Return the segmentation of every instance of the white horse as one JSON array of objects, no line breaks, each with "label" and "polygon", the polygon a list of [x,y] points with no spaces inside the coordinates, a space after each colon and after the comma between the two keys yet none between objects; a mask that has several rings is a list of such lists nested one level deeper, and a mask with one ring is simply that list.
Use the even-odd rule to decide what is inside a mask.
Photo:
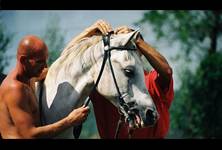
[{"label": "white horse", "polygon": [[[85,100],[92,90],[98,78],[105,53],[104,48],[104,43],[101,36],[94,36],[92,37],[83,39],[79,42],[69,44],[63,51],[61,55],[49,68],[44,84],[41,97],[42,101],[42,116],[44,124],[51,124],[65,117],[74,109],[83,105]],[[96,89],[99,93],[109,100],[112,104],[119,108],[122,114],[127,118],[133,114],[135,115],[131,121],[134,127],[141,127],[152,125],[156,122],[157,110],[145,86],[143,66],[139,52],[127,49],[136,48],[134,42],[139,34],[138,30],[127,34],[117,34],[119,35],[112,34],[110,37],[110,46],[121,47],[125,47],[122,50],[114,49],[110,52],[111,56],[110,59],[111,67],[107,60],[106,62],[102,74]],[[69,128],[55,138],[73,138],[72,128]],[[124,106],[120,105],[119,97],[121,97],[124,104]],[[39,88],[37,91],[37,96],[39,96]],[[113,69],[113,74],[111,73],[111,69]],[[114,81],[114,80],[116,80],[116,85]]]}]

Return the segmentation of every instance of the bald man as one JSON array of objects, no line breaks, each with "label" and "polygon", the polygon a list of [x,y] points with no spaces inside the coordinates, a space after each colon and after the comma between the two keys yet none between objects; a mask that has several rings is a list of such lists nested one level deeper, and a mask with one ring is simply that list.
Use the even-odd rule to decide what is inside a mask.
[{"label": "bald man", "polygon": [[[8,75],[2,83],[0,90],[0,135],[4,138],[8,138],[12,139],[17,138],[42,138],[53,137],[62,131],[70,127],[83,122],[86,118],[90,108],[84,106],[73,110],[68,116],[61,120],[53,124],[45,126],[40,126],[39,110],[35,94],[32,87],[33,85],[33,80],[38,79],[40,80],[45,77],[47,71],[46,67],[46,63],[48,55],[48,50],[46,45],[41,39],[33,35],[29,35],[24,37],[19,44],[17,52],[17,61],[16,66]],[[103,20],[98,20],[92,25],[87,28],[70,42],[71,43],[78,41],[85,37],[89,37],[98,34],[106,34],[112,30],[112,26]]]},{"label": "bald man", "polygon": [[80,123],[86,119],[89,109],[88,107],[81,107],[72,111],[68,116],[61,120],[55,123],[48,125],[44,126],[40,126],[39,110],[37,102],[34,91],[31,87],[31,78],[38,78],[41,74],[44,68],[47,66],[46,63],[48,56],[48,50],[46,45],[41,39],[37,37],[32,35],[28,35],[23,38],[19,44],[17,51],[17,60],[15,68],[11,71],[1,84],[0,91],[0,131],[2,138],[8,139],[33,138],[47,138],[52,137],[56,135],[62,131],[72,126]]}]

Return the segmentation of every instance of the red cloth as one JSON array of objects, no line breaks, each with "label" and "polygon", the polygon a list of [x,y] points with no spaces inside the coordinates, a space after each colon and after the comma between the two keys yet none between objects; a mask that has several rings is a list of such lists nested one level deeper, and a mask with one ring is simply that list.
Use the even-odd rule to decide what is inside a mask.
[{"label": "red cloth", "polygon": [[[170,84],[163,87],[167,87],[165,89],[161,89],[159,83],[158,77],[158,73],[154,70],[153,69],[150,73],[144,72],[145,78],[145,83],[152,98],[153,99],[160,117],[155,126],[153,127],[149,127],[145,128],[137,129],[133,131],[132,138],[164,138],[166,135],[168,131],[169,127],[169,111],[168,111],[174,96],[173,85],[173,80],[171,76],[171,79]],[[96,92],[95,92],[90,95],[93,104],[98,130],[101,138],[109,139],[110,138],[114,138],[117,126],[117,123],[119,118],[119,114],[116,107],[113,105],[107,100]],[[119,134],[119,138],[128,138],[128,128],[127,124],[124,123],[120,130]]]}]

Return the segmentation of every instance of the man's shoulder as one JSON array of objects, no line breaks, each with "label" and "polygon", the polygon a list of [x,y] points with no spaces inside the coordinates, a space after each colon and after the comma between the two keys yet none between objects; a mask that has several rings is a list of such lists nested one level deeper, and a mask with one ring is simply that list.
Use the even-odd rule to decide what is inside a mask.
[{"label": "man's shoulder", "polygon": [[28,88],[27,84],[24,83],[20,81],[16,80],[10,80],[6,86],[9,90],[23,90],[27,88]]},{"label": "man's shoulder", "polygon": [[15,104],[17,106],[21,106],[26,102],[28,101],[26,100],[30,100],[30,96],[29,92],[30,94],[28,87],[26,85],[16,81],[13,82],[15,83],[12,83],[7,87],[2,95],[3,98],[2,98],[5,103],[9,106],[13,106],[14,108]]},{"label": "man's shoulder", "polygon": [[24,92],[24,91],[28,90],[29,86],[24,83],[20,81],[12,79],[9,79],[5,81],[1,87],[1,93],[7,96],[11,96],[10,97],[16,94],[17,95],[18,93],[23,94]]}]

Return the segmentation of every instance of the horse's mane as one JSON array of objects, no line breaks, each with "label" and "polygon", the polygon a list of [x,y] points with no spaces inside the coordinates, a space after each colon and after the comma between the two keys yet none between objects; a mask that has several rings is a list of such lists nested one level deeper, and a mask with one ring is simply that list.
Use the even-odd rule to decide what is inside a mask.
[{"label": "horse's mane", "polygon": [[90,47],[98,43],[102,38],[102,36],[95,35],[95,36],[83,38],[77,41],[72,42],[68,44],[68,45],[62,52],[60,56],[62,57],[62,56],[66,57],[70,55],[72,55],[72,59],[73,58],[80,56],[81,56],[82,53]]},{"label": "horse's mane", "polygon": [[[85,51],[92,46],[97,44],[102,38],[102,36],[97,36],[99,35],[95,36],[83,38],[77,41],[73,40],[66,46],[60,55],[60,56],[50,67],[48,71],[47,76],[50,76],[52,80],[54,76],[55,78],[59,77],[58,73],[60,72],[62,66],[65,65],[65,64],[67,65],[66,69],[67,71],[67,66],[68,67],[71,65],[68,65],[65,63],[69,63],[69,64],[74,62],[74,60],[77,60],[82,57],[82,53],[83,55]],[[57,80],[56,78],[55,80]]]},{"label": "horse's mane", "polygon": [[[68,70],[69,66],[73,66],[70,64],[74,63],[75,60],[79,60],[84,61],[83,56],[83,54],[89,49],[94,47],[92,46],[97,46],[98,44],[102,39],[102,35],[94,35],[94,36],[82,38],[79,40],[72,39],[70,43],[65,47],[60,56],[50,67],[48,74],[52,76],[57,76],[57,74],[59,73],[58,69],[59,71],[64,64]],[[84,64],[86,63],[81,63]]]}]

